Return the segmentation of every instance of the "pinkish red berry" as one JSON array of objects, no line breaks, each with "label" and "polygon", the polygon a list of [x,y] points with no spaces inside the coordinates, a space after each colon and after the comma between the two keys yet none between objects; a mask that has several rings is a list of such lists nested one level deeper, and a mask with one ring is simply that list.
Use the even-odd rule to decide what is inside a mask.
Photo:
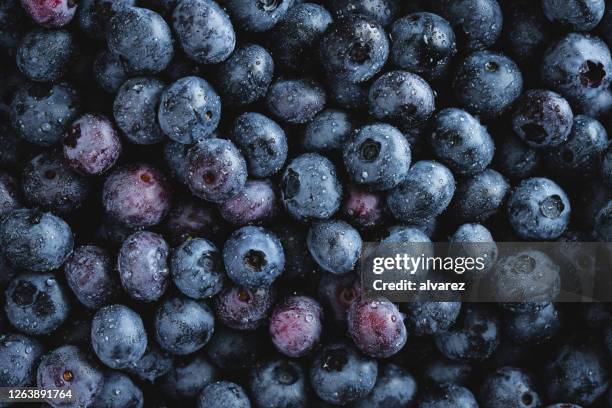
[{"label": "pinkish red berry", "polygon": [[56,28],[64,26],[70,22],[76,14],[77,6],[76,0],[21,0],[23,7],[34,22],[41,26],[49,28]]}]

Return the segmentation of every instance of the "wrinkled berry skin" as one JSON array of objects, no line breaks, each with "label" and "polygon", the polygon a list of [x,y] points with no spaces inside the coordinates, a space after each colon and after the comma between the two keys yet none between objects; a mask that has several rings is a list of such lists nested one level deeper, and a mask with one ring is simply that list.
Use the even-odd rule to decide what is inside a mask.
[{"label": "wrinkled berry skin", "polygon": [[183,355],[192,353],[202,348],[212,336],[214,329],[214,317],[210,308],[204,303],[186,298],[170,298],[162,303],[157,310],[154,320],[155,334],[155,338],[158,343],[163,348],[174,354]]},{"label": "wrinkled berry skin", "polygon": [[229,407],[240,408],[251,408],[250,400],[244,390],[237,384],[226,381],[217,381],[205,387],[202,391],[197,400],[197,408],[225,408]]},{"label": "wrinkled berry skin", "polygon": [[370,394],[356,402],[354,408],[398,408],[410,406],[416,402],[417,387],[417,383],[414,377],[401,367],[390,363],[380,366],[377,380],[374,388]]},{"label": "wrinkled berry skin", "polygon": [[79,9],[77,17],[79,28],[86,33],[89,37],[97,39],[104,40],[108,23],[113,16],[119,11],[135,6],[136,0],[80,0]]},{"label": "wrinkled berry skin", "polygon": [[245,185],[247,176],[247,168],[246,161],[232,142],[222,139],[207,139],[197,144],[189,150],[187,158],[188,163],[187,170],[187,176],[188,186],[194,195],[205,200],[217,203],[225,201],[237,195]]},{"label": "wrinkled berry skin", "polygon": [[48,151],[34,157],[24,168],[22,176],[22,186],[25,199],[32,206],[37,206],[43,209],[52,211],[58,214],[69,214],[82,206],[89,194],[91,185],[88,180],[74,172],[66,164],[59,152],[55,151]]},{"label": "wrinkled berry skin", "polygon": [[127,238],[122,245],[118,255],[117,267],[122,285],[128,294],[135,299],[144,302],[150,302],[158,300],[167,289],[169,272],[166,260],[169,252],[168,245],[160,235],[146,231],[134,233]]},{"label": "wrinkled berry skin", "polygon": [[274,58],[274,62],[284,69],[293,72],[301,72],[311,69],[316,63],[316,48],[321,37],[332,22],[332,17],[327,9],[318,4],[310,3],[302,3],[290,8],[284,17],[268,34],[267,46]]},{"label": "wrinkled berry skin", "polygon": [[520,70],[514,61],[502,54],[488,51],[480,51],[472,54],[462,61],[455,73],[453,88],[455,95],[460,104],[473,114],[489,118],[501,116],[521,94],[523,87],[523,78]]},{"label": "wrinkled berry skin", "polygon": [[294,218],[301,221],[328,219],[340,208],[342,194],[342,187],[336,175],[336,171],[331,161],[321,155],[313,153],[308,153],[299,156],[289,163],[284,172],[281,182],[281,197],[287,211]]},{"label": "wrinkled berry skin", "polygon": [[540,310],[521,312],[517,313],[511,312],[506,315],[503,320],[504,328],[504,333],[517,343],[526,344],[537,344],[546,341],[556,334],[561,325],[560,315],[553,303],[551,303]]},{"label": "wrinkled berry skin", "polygon": [[2,334],[0,337],[0,363],[3,367],[11,369],[4,372],[0,373],[0,386],[5,387],[19,387],[32,386],[34,382],[34,374],[40,359],[44,352],[43,346],[36,340],[20,334]]},{"label": "wrinkled berry skin", "polygon": [[123,407],[142,408],[144,405],[144,398],[142,390],[136,385],[132,381],[127,375],[114,371],[105,374],[103,387],[97,395],[93,406],[108,407]]},{"label": "wrinkled berry skin", "polygon": [[395,218],[410,223],[418,223],[436,217],[442,213],[450,203],[455,190],[455,180],[450,170],[441,164],[434,161],[420,161],[415,163],[408,173],[405,180],[389,192],[387,203],[389,209]]},{"label": "wrinkled berry skin", "polygon": [[252,330],[262,325],[267,318],[276,298],[276,293],[274,287],[262,287],[252,290],[236,286],[228,286],[215,297],[214,306],[216,318],[225,325],[231,328],[239,330]]},{"label": "wrinkled berry skin", "polygon": [[407,337],[407,332],[403,320],[403,316],[395,305],[383,298],[377,299],[364,299],[353,302],[349,308],[347,317],[348,327],[348,331],[356,346],[365,354],[377,358],[386,358],[395,354],[401,350],[406,343]]},{"label": "wrinkled berry skin", "polygon": [[504,11],[503,40],[503,44],[512,57],[522,63],[527,63],[534,58],[540,58],[552,35],[550,25],[543,14],[540,2],[533,2],[529,0],[516,0],[518,1],[506,2],[502,5]]},{"label": "wrinkled berry skin", "polygon": [[551,22],[555,22],[572,31],[588,31],[596,27],[603,17],[606,6],[604,0],[592,0],[588,1],[574,0],[543,0],[542,5],[543,11],[545,15]]},{"label": "wrinkled berry skin", "polygon": [[510,367],[501,367],[485,380],[480,392],[480,399],[483,405],[493,408],[517,407],[526,408],[537,407],[541,406],[541,402],[540,397],[536,391],[534,381],[528,373],[518,368]]},{"label": "wrinkled berry skin", "polygon": [[293,4],[295,0],[280,0],[276,1],[260,0],[223,0],[223,4],[227,8],[229,13],[236,22],[238,27],[242,30],[249,32],[262,32],[271,29],[285,15],[287,11]]},{"label": "wrinkled berry skin", "polygon": [[357,129],[351,136],[343,151],[343,158],[346,169],[353,181],[370,189],[377,191],[391,189],[404,180],[409,170],[411,162],[411,150],[408,142],[401,132],[392,126],[381,123],[368,125]]},{"label": "wrinkled berry skin", "polygon": [[486,128],[474,117],[465,111],[454,108],[448,108],[438,112],[432,122],[429,140],[434,153],[440,161],[450,168],[455,174],[470,175],[480,172],[486,169],[493,159],[495,145],[492,138]]},{"label": "wrinkled berry skin", "polygon": [[157,110],[164,87],[164,83],[159,80],[151,77],[141,77],[139,78],[133,78],[125,82],[119,89],[115,97],[113,108],[113,112],[116,123],[128,140],[132,143],[139,145],[149,145],[158,143],[164,140],[164,135],[157,120]]},{"label": "wrinkled berry skin", "polygon": [[246,44],[236,49],[229,59],[219,66],[216,72],[216,77],[215,82],[224,102],[232,106],[243,106],[254,102],[265,96],[272,81],[274,70],[274,61],[268,51],[264,48],[258,45],[252,44]]},{"label": "wrinkled berry skin", "polygon": [[412,72],[429,80],[435,80],[445,73],[450,62],[457,52],[455,34],[448,21],[435,14],[426,12],[420,12],[407,15],[395,21],[391,27],[390,33],[391,39],[391,57],[395,65],[407,71]]},{"label": "wrinkled berry skin", "polygon": [[349,139],[352,132],[355,126],[355,121],[352,115],[345,111],[333,109],[325,109],[318,114],[306,125],[302,142],[302,146],[306,151],[323,153],[328,151],[341,150]]},{"label": "wrinkled berry skin", "polygon": [[202,356],[196,355],[193,357],[187,357],[186,360],[177,360],[171,370],[160,379],[160,384],[164,393],[173,399],[194,399],[202,390],[202,389],[214,381],[217,377],[217,370]]},{"label": "wrinkled berry skin", "polygon": [[30,209],[17,209],[3,218],[0,224],[0,242],[4,255],[9,258],[12,264],[18,267],[38,272],[50,271],[60,267],[73,250],[74,241],[70,226],[62,219],[52,214]]},{"label": "wrinkled berry skin", "polygon": [[70,0],[21,0],[22,6],[35,23],[43,27],[52,28],[56,28],[64,26],[70,22],[74,17],[76,13],[78,3],[74,1]]},{"label": "wrinkled berry skin", "polygon": [[268,180],[247,180],[243,190],[236,196],[224,202],[219,205],[219,211],[223,219],[232,224],[241,226],[255,224],[263,224],[273,219],[278,212],[278,205],[274,185]]},{"label": "wrinkled berry skin", "polygon": [[609,87],[612,82],[612,60],[610,52],[605,43],[597,37],[576,33],[570,33],[549,47],[544,55],[541,67],[541,75],[543,82],[572,102],[577,103],[594,98],[598,94]]},{"label": "wrinkled berry skin", "polygon": [[309,230],[306,240],[308,249],[313,258],[322,269],[328,272],[336,274],[342,274],[350,272],[355,266],[360,255],[362,244],[360,233],[347,223],[343,221],[335,220],[323,221],[313,224]]},{"label": "wrinkled berry skin", "polygon": [[410,330],[418,336],[424,336],[433,335],[448,330],[456,321],[459,315],[461,308],[461,302],[435,302],[412,303],[401,303],[400,310],[406,314],[406,320]]},{"label": "wrinkled berry skin", "polygon": [[507,212],[509,221],[515,232],[525,239],[546,240],[557,238],[561,235],[568,225],[571,208],[569,200],[566,194],[556,183],[549,179],[536,177],[524,180],[510,193],[507,204]]},{"label": "wrinkled berry skin", "polygon": [[510,190],[510,185],[503,175],[492,169],[487,169],[468,178],[461,179],[458,184],[456,192],[451,205],[451,211],[457,219],[467,222],[481,222],[485,221],[498,213],[503,206]]},{"label": "wrinkled berry skin", "polygon": [[280,79],[270,86],[266,100],[266,104],[268,109],[272,115],[281,121],[291,124],[304,124],[310,120],[325,107],[326,101],[326,96],[325,91],[321,84],[311,79]]},{"label": "wrinkled berry skin", "polygon": [[48,389],[71,390],[74,395],[70,400],[53,400],[51,405],[55,408],[78,406],[91,406],[103,386],[104,376],[99,366],[83,351],[72,345],[64,345],[44,355],[37,370],[37,387],[41,389]]},{"label": "wrinkled berry skin", "polygon": [[100,247],[89,245],[76,248],[73,253],[69,256],[64,265],[64,269],[67,283],[79,301],[88,308],[97,309],[114,301],[119,294],[119,280],[114,269],[114,265],[107,251]]},{"label": "wrinkled berry skin", "polygon": [[276,305],[271,314],[269,329],[272,342],[280,352],[290,357],[295,358],[303,356],[309,353],[317,344],[321,336],[322,328],[322,309],[315,299],[305,296],[291,296],[281,303]]},{"label": "wrinkled berry skin", "polygon": [[17,179],[8,173],[0,172],[0,217],[1,217],[9,213],[13,210],[22,207],[21,195],[18,189],[18,184]]},{"label": "wrinkled berry skin", "polygon": [[172,14],[172,24],[182,49],[189,58],[200,64],[213,64],[221,62],[228,58],[234,49],[236,41],[236,37],[232,23],[226,13],[214,0],[187,0],[178,3]]},{"label": "wrinkled berry skin", "polygon": [[80,112],[80,99],[75,88],[65,83],[57,83],[52,85],[34,84],[27,84],[18,89],[11,104],[10,115],[12,124],[23,139],[35,145],[45,147],[53,145],[59,142],[67,126],[76,119]]},{"label": "wrinkled berry skin", "polygon": [[509,135],[505,138],[500,143],[496,143],[496,149],[498,153],[495,156],[496,166],[502,174],[513,180],[521,180],[533,176],[538,168],[540,163],[540,153],[529,146],[517,137],[513,135]]},{"label": "wrinkled berry skin", "polygon": [[542,90],[528,90],[519,99],[512,114],[512,126],[516,134],[532,148],[545,148],[557,146],[566,141],[571,131],[573,120],[573,112],[567,100],[552,91]]},{"label": "wrinkled berry skin", "polygon": [[62,30],[33,30],[26,34],[21,41],[17,50],[16,59],[17,65],[22,73],[29,79],[33,81],[45,82],[58,80],[66,74],[74,51],[74,46],[72,37],[69,32]]},{"label": "wrinkled berry skin", "polygon": [[380,76],[370,87],[368,97],[370,114],[382,121],[390,121],[396,124],[402,129],[412,129],[420,126],[426,122],[435,110],[435,99],[433,91],[427,82],[420,77],[407,71],[391,71]]},{"label": "wrinkled berry skin", "polygon": [[456,407],[467,408],[478,408],[479,406],[474,396],[471,391],[464,387],[456,384],[445,384],[436,386],[419,397],[418,408],[452,408]]},{"label": "wrinkled berry skin", "polygon": [[235,231],[226,241],[223,250],[223,259],[228,277],[238,285],[253,288],[268,286],[283,272],[285,264],[285,256],[280,240],[271,232],[261,227],[247,226]]},{"label": "wrinkled berry skin", "polygon": [[91,332],[91,343],[93,351],[104,364],[111,368],[118,369],[127,367],[138,360],[144,355],[147,345],[147,337],[142,320],[136,312],[125,306],[116,304],[101,308],[96,313],[92,321]]},{"label": "wrinkled berry skin", "polygon": [[125,66],[119,57],[109,52],[100,52],[94,61],[93,70],[94,76],[100,88],[109,93],[115,94],[124,82],[128,79],[128,74]]},{"label": "wrinkled berry skin", "polygon": [[174,51],[171,32],[166,21],[158,14],[146,8],[131,7],[119,11],[112,17],[108,25],[106,38],[109,50],[122,58],[130,72],[137,74],[152,74],[160,72],[168,66],[174,55]]},{"label": "wrinkled berry skin", "polygon": [[249,173],[253,177],[261,178],[271,176],[280,171],[286,160],[288,152],[287,138],[284,131],[276,122],[261,114],[253,112],[246,112],[237,117],[233,123],[230,132],[230,138],[240,150],[246,159]]},{"label": "wrinkled berry skin", "polygon": [[161,96],[158,114],[158,121],[163,132],[172,140],[186,144],[191,144],[208,137],[213,133],[219,122],[221,114],[221,100],[210,84],[202,78],[192,76],[180,79],[165,89]]},{"label": "wrinkled berry skin", "polygon": [[70,307],[68,295],[65,290],[53,275],[44,273],[22,273],[15,277],[11,282],[5,292],[5,307],[6,315],[11,324],[21,332],[30,335],[43,335],[52,333],[67,319]]},{"label": "wrinkled berry skin", "polygon": [[220,252],[212,242],[202,238],[193,238],[185,241],[173,251],[170,263],[170,270],[173,282],[182,293],[194,299],[201,299],[210,297],[216,294],[222,289],[225,282],[225,274]]},{"label": "wrinkled berry skin", "polygon": [[104,184],[102,201],[107,214],[129,227],[144,228],[158,224],[170,210],[171,202],[171,193],[168,181],[164,175],[155,168],[147,164],[131,164],[115,170],[107,178]]},{"label": "wrinkled berry skin", "polygon": [[251,370],[249,377],[249,386],[254,403],[256,407],[307,407],[309,400],[308,386],[304,369],[296,362],[289,360],[274,359],[259,364]]},{"label": "wrinkled berry skin", "polygon": [[383,27],[374,21],[363,16],[359,15],[332,23],[323,36],[320,46],[320,59],[327,75],[332,81],[340,80],[355,83],[365,82],[378,73],[386,62],[389,54],[389,42]]},{"label": "wrinkled berry skin", "polygon": [[342,405],[359,400],[371,392],[375,385],[378,372],[378,365],[375,359],[362,355],[352,346],[343,342],[334,342],[323,347],[313,358],[310,368],[310,377],[311,385],[316,394],[323,400],[334,405]]},{"label": "wrinkled berry skin", "polygon": [[68,164],[77,172],[84,175],[99,175],[105,172],[114,165],[122,151],[122,144],[112,122],[107,118],[103,116],[95,114],[85,114],[75,121],[69,129],[63,139],[63,152]]}]

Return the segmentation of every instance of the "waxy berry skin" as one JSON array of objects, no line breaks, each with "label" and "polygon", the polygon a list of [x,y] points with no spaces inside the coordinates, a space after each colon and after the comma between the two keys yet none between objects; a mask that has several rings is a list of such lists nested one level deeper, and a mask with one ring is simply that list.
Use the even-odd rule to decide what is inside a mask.
[{"label": "waxy berry skin", "polygon": [[48,28],[56,28],[64,26],[70,22],[75,16],[78,6],[78,2],[71,0],[21,0],[21,4],[32,20],[39,25]]},{"label": "waxy berry skin", "polygon": [[318,342],[320,338],[322,330],[322,308],[314,299],[304,296],[292,296],[276,306],[272,311],[270,318],[270,324],[269,329],[273,344],[282,353],[290,357],[297,357],[304,356],[314,348]]}]

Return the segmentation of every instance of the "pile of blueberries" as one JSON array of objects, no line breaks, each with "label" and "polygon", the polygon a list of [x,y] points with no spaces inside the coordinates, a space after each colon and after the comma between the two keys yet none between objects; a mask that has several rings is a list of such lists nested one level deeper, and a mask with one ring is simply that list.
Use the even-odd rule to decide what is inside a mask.
[{"label": "pile of blueberries", "polygon": [[[357,268],[364,243],[547,241],[571,242],[612,241],[612,157],[607,131],[612,131],[612,2],[599,0],[175,0],[0,0],[0,387],[71,390],[71,397],[38,404],[56,407],[107,407],[294,408],[344,406],[359,408],[511,408],[612,406],[612,307],[604,303],[474,303],[425,301],[399,304],[362,295]],[[543,258],[534,257],[521,270],[523,288],[537,281]]]}]

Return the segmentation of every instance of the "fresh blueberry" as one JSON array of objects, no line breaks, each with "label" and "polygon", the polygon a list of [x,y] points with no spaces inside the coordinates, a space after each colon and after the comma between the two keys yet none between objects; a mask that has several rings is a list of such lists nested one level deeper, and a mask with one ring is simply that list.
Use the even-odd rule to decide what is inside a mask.
[{"label": "fresh blueberry", "polygon": [[160,72],[168,66],[174,54],[171,31],[168,25],[160,15],[149,9],[134,7],[130,7],[118,11],[109,21],[106,38],[108,47],[111,52],[121,57],[130,72],[137,74],[152,74]]},{"label": "fresh blueberry", "polygon": [[524,408],[537,407],[541,406],[541,401],[540,397],[535,389],[534,381],[528,373],[518,368],[510,367],[501,367],[486,379],[480,390],[480,401],[484,406],[494,408],[502,408],[511,407]]},{"label": "fresh blueberry", "polygon": [[[461,273],[461,281],[476,281],[487,275],[496,262],[498,254],[498,249],[491,233],[487,228],[480,224],[469,223],[459,226],[455,232],[449,239],[449,256],[454,258],[475,259],[480,257],[484,258],[482,267],[471,269],[467,275],[464,275],[465,271]],[[456,268],[455,273],[460,273]]]},{"label": "fresh blueberry", "polygon": [[555,22],[572,31],[589,31],[596,27],[603,17],[606,6],[605,0],[591,0],[587,1],[579,0],[543,0],[542,5],[543,11],[546,16],[551,22]]},{"label": "fresh blueberry", "polygon": [[418,336],[426,336],[433,335],[447,330],[454,324],[458,317],[461,309],[461,302],[420,302],[418,303],[404,303],[400,305],[400,309],[406,316],[406,322],[412,333]]},{"label": "fresh blueberry", "polygon": [[284,172],[281,182],[281,193],[283,202],[288,213],[294,218],[301,221],[328,219],[340,208],[342,193],[342,187],[336,175],[336,171],[331,161],[320,155],[313,153],[309,153],[299,156],[289,163]]},{"label": "fresh blueberry", "polygon": [[416,401],[417,388],[417,384],[413,376],[401,367],[394,364],[388,363],[380,367],[378,377],[374,388],[370,394],[364,398],[356,402],[354,408],[399,408],[411,406]]},{"label": "fresh blueberry", "polygon": [[191,238],[198,237],[202,237],[211,239],[220,237],[222,225],[217,214],[203,202],[193,198],[182,197],[175,202],[167,217],[163,221],[162,228],[164,235],[172,245],[177,245]]},{"label": "fresh blueberry", "polygon": [[222,288],[225,282],[225,274],[220,252],[212,242],[202,238],[194,238],[185,241],[174,250],[170,262],[170,270],[173,282],[182,293],[194,299],[200,299],[210,297],[218,293]]},{"label": "fresh blueberry", "polygon": [[328,151],[341,150],[348,140],[355,126],[355,121],[351,114],[342,110],[332,109],[325,109],[315,116],[305,127],[302,145],[306,151],[323,153]]},{"label": "fresh blueberry", "polygon": [[385,204],[383,195],[377,192],[373,192],[359,186],[348,186],[342,206],[342,212],[345,218],[353,225],[361,229],[373,229],[382,226],[386,220]]},{"label": "fresh blueberry", "polygon": [[114,267],[113,261],[106,250],[97,246],[89,245],[76,248],[73,253],[69,256],[64,265],[64,269],[67,283],[79,301],[88,308],[97,309],[114,301],[119,294],[119,280]]},{"label": "fresh blueberry", "polygon": [[515,342],[523,344],[535,344],[544,342],[554,336],[560,328],[561,324],[559,312],[552,302],[542,309],[534,311],[518,312],[512,312],[508,313],[503,320],[504,329],[504,333]]},{"label": "fresh blueberry", "polygon": [[251,370],[249,378],[249,386],[255,407],[261,408],[308,407],[309,397],[307,380],[303,368],[296,362],[288,360],[274,359],[260,364]]},{"label": "fresh blueberry", "polygon": [[369,90],[368,83],[353,83],[343,80],[333,79],[335,80],[328,84],[328,90],[330,98],[335,104],[344,109],[356,109],[363,110],[367,109],[368,103],[368,92]]},{"label": "fresh blueberry", "polygon": [[464,387],[456,384],[445,384],[441,385],[437,385],[419,397],[418,408],[478,408],[478,404],[474,396],[471,391]]},{"label": "fresh blueberry", "polygon": [[22,73],[30,80],[44,82],[57,80],[65,75],[68,69],[75,47],[70,33],[64,30],[44,30],[36,29],[26,34],[21,41],[17,50],[16,59],[17,65]]},{"label": "fresh blueberry", "polygon": [[347,172],[353,181],[367,188],[374,190],[387,190],[396,186],[405,179],[411,165],[411,151],[409,143],[401,132],[392,126],[383,123],[367,125],[359,128],[353,132],[348,141],[344,146],[343,157]]},{"label": "fresh blueberry", "polygon": [[504,13],[504,23],[502,35],[504,48],[519,62],[527,64],[540,58],[552,35],[551,28],[545,18],[541,6],[541,2],[534,2],[530,0],[515,0],[517,1],[506,2],[502,5]]},{"label": "fresh blueberry", "polygon": [[229,133],[231,139],[241,151],[245,157],[248,167],[249,175],[259,178],[272,176],[278,172],[283,166],[287,157],[288,151],[287,139],[284,131],[277,123],[265,116],[254,112],[246,112],[237,117],[234,121]]},{"label": "fresh blueberry", "polygon": [[143,356],[136,362],[132,364],[125,370],[134,375],[141,380],[152,383],[169,372],[172,368],[173,364],[173,360],[171,355],[161,349],[152,343]]},{"label": "fresh blueberry", "polygon": [[118,369],[127,367],[140,359],[144,355],[147,345],[147,337],[141,317],[131,309],[122,305],[115,304],[101,308],[96,313],[92,321],[91,332],[91,343],[93,351],[104,364],[111,368]]},{"label": "fresh blueberry", "polygon": [[39,272],[51,271],[60,267],[73,250],[73,236],[70,226],[62,219],[52,214],[30,209],[18,209],[5,216],[0,224],[0,242],[4,255],[9,258],[11,263],[18,267]]},{"label": "fresh blueberry", "polygon": [[0,172],[0,218],[14,210],[23,207],[20,192],[19,194],[17,179],[10,174],[5,172]]},{"label": "fresh blueberry", "polygon": [[305,296],[291,296],[283,302],[276,305],[272,311],[270,318],[269,330],[272,342],[281,353],[294,358],[303,356],[310,352],[317,344],[321,336],[322,328],[322,318],[323,318],[321,306],[312,298]]},{"label": "fresh blueberry", "polygon": [[339,275],[331,273],[324,274],[319,283],[318,292],[319,297],[324,304],[329,310],[329,314],[334,318],[336,323],[345,324],[348,310],[352,302],[359,298],[361,294],[360,281],[359,277],[353,273]]},{"label": "fresh blueberry", "polygon": [[145,230],[131,235],[124,241],[118,255],[117,267],[122,286],[131,297],[142,302],[150,302],[158,300],[163,294],[167,288],[169,271],[168,272],[167,259],[169,250],[167,244],[160,235]]},{"label": "fresh blueberry", "polygon": [[77,19],[80,29],[92,38],[103,40],[105,39],[106,31],[109,21],[117,12],[135,5],[136,0],[81,0],[78,11]]},{"label": "fresh blueberry", "polygon": [[262,325],[267,318],[274,303],[276,296],[276,290],[272,287],[262,287],[255,289],[249,289],[237,286],[228,286],[215,297],[214,306],[216,318],[222,323],[227,326],[239,330],[252,330]]},{"label": "fresh blueberry", "polygon": [[401,11],[400,1],[394,0],[370,0],[366,1],[360,0],[337,0],[335,1],[328,1],[330,9],[336,18],[340,20],[355,15],[361,15],[374,20],[384,26],[391,24],[399,15]]},{"label": "fresh blueberry", "polygon": [[104,51],[97,55],[96,59],[94,61],[93,69],[94,77],[101,89],[112,94],[116,93],[124,82],[128,79],[128,74],[124,65],[120,58],[118,56],[107,51]]},{"label": "fresh blueberry", "polygon": [[241,226],[251,224],[261,224],[273,219],[278,212],[278,204],[274,185],[268,180],[247,180],[243,190],[236,196],[220,204],[219,205],[219,211],[223,219],[232,224]]},{"label": "fresh blueberry", "polygon": [[228,10],[240,29],[249,32],[262,32],[270,29],[283,18],[289,8],[293,5],[294,0],[223,0],[223,4]]},{"label": "fresh blueberry", "polygon": [[355,266],[361,252],[362,240],[359,232],[347,223],[343,221],[335,220],[317,222],[312,225],[308,232],[306,240],[309,252],[318,265],[324,270],[331,273],[342,274],[350,272]]},{"label": "fresh blueberry", "polygon": [[76,13],[78,4],[76,1],[68,0],[21,0],[22,6],[35,23],[41,26],[50,28],[61,27],[69,23],[74,17]]},{"label": "fresh blueberry", "polygon": [[510,190],[510,185],[503,175],[492,169],[487,169],[482,172],[460,180],[451,206],[452,213],[458,219],[465,222],[483,222],[497,214],[505,203],[506,198]]},{"label": "fresh blueberry", "polygon": [[268,340],[266,336],[261,336],[259,332],[237,330],[231,329],[218,324],[212,337],[206,346],[206,353],[210,361],[225,372],[234,373],[241,373],[250,368],[260,359],[265,347],[264,342]]},{"label": "fresh blueberry", "polygon": [[324,88],[317,81],[310,79],[279,79],[270,86],[266,100],[266,104],[269,111],[277,118],[283,122],[291,124],[302,124],[308,122],[325,107],[326,101],[326,96]]},{"label": "fresh blueberry", "polygon": [[521,180],[533,176],[538,168],[540,161],[540,155],[538,151],[532,148],[515,136],[510,134],[501,141],[496,147],[498,154],[495,155],[495,160],[497,167],[504,176],[514,180]]},{"label": "fresh blueberry", "polygon": [[0,372],[0,386],[16,388],[34,385],[34,374],[40,359],[44,352],[43,346],[36,340],[20,334],[2,334],[0,337],[0,364],[8,370]]},{"label": "fresh blueberry", "polygon": [[194,399],[202,390],[205,387],[217,379],[217,372],[215,368],[201,356],[196,355],[187,357],[186,360],[176,361],[171,370],[160,379],[160,384],[164,393],[172,399]]},{"label": "fresh blueberry", "polygon": [[437,357],[425,365],[423,374],[425,379],[434,384],[453,384],[462,385],[466,383],[472,374],[473,370],[472,366],[470,364],[463,362],[451,360],[443,357]]},{"label": "fresh blueberry", "polygon": [[250,400],[242,387],[234,383],[226,381],[217,381],[206,386],[202,391],[198,397],[197,408],[225,408],[229,407],[238,408],[251,408]]},{"label": "fresh blueberry", "polygon": [[104,374],[104,385],[96,397],[93,406],[97,407],[118,408],[142,408],[144,405],[144,398],[142,390],[126,375],[115,371]]},{"label": "fresh blueberry", "polygon": [[28,26],[27,17],[21,5],[19,0],[7,0],[0,4],[0,26],[3,27],[2,32],[0,32],[0,48],[9,49],[15,49]]},{"label": "fresh blueberry", "polygon": [[207,139],[200,142],[190,149],[187,156],[187,177],[188,185],[193,194],[205,200],[218,203],[225,201],[237,195],[245,185],[247,176],[247,170],[246,161],[233,143],[223,139]]},{"label": "fresh blueberry", "polygon": [[164,144],[163,153],[164,161],[168,169],[171,176],[177,181],[183,184],[187,184],[187,153],[192,146],[173,141],[169,141]]}]

